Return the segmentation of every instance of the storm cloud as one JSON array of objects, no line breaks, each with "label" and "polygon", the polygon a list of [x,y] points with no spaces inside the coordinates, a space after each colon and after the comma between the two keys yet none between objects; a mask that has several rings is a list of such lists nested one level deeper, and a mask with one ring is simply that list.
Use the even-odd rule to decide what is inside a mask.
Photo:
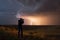
[{"label": "storm cloud", "polygon": [[[59,18],[60,17],[60,0],[0,0],[0,24],[16,24],[17,18],[15,17],[17,13],[18,14],[18,13],[22,15],[35,15],[36,14],[36,15],[39,15],[40,14],[41,15],[47,16],[47,15],[49,16],[49,15],[54,15],[56,17],[57,15],[58,19],[57,19],[58,21],[57,21],[58,22],[57,24],[59,24],[60,23]],[[22,14],[21,12],[23,12]],[[15,21],[14,20],[15,20]],[[13,21],[14,21],[14,22]],[[13,22],[13,23],[12,22]]]},{"label": "storm cloud", "polygon": [[[31,9],[31,11],[35,10],[35,11],[39,11],[40,12],[42,11],[44,12],[44,11],[60,11],[60,0],[18,0],[18,2],[22,3],[24,5],[24,7],[26,7],[26,9],[25,9],[26,10],[26,9],[29,9],[30,10]],[[28,7],[30,7],[28,8]],[[29,8],[31,8],[29,9]],[[28,11],[28,10],[27,11]]]}]

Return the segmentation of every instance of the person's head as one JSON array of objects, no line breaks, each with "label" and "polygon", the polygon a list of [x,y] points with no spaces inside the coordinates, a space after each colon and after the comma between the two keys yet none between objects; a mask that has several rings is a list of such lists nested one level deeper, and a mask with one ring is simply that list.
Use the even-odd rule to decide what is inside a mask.
[{"label": "person's head", "polygon": [[20,18],[20,20],[25,20],[22,18]]},{"label": "person's head", "polygon": [[22,19],[21,17],[20,20]]},{"label": "person's head", "polygon": [[20,17],[19,24],[23,24],[24,23],[24,19],[22,17],[21,19]]}]

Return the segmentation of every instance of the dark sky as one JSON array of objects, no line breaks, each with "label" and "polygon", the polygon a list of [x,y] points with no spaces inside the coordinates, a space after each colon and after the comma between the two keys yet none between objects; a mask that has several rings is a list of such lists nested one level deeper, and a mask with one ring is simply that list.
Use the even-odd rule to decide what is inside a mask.
[{"label": "dark sky", "polygon": [[21,14],[21,15],[25,14],[23,15],[39,15],[40,14],[45,16],[49,16],[50,15],[51,16],[52,14],[55,19],[56,21],[57,19],[57,21],[53,23],[54,25],[54,23],[60,25],[60,17],[59,19],[60,15],[60,0],[0,0],[0,24],[4,25],[7,24],[16,24],[17,22],[16,14],[23,12],[23,14]]}]

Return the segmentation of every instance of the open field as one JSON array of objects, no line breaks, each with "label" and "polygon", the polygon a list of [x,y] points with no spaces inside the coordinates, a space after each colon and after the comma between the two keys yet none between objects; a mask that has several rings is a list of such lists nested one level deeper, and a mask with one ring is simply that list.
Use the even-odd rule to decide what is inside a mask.
[{"label": "open field", "polygon": [[[31,26],[27,25],[29,26],[23,26],[23,39],[26,40],[60,40],[60,25],[55,25],[49,26],[45,25],[47,26]],[[17,25],[0,25],[0,40],[18,40],[18,36],[17,33],[18,35],[18,30]]]}]

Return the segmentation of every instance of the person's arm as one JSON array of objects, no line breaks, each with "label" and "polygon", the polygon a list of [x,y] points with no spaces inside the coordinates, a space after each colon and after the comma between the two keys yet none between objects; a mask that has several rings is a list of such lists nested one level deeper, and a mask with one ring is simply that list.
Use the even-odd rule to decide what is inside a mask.
[{"label": "person's arm", "polygon": [[24,19],[20,19],[19,21],[18,19],[18,25],[22,25],[24,23]]}]

